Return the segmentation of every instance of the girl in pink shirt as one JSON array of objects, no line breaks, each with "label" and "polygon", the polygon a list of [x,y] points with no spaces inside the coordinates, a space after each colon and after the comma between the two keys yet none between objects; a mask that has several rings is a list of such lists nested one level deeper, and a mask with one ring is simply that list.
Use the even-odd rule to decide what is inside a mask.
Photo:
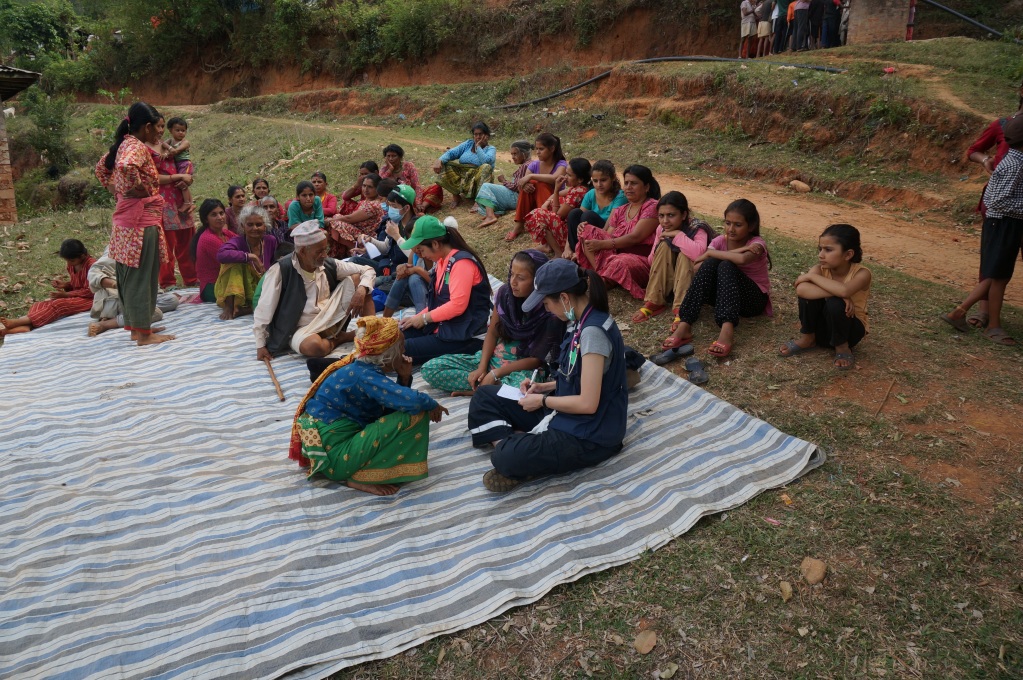
[{"label": "girl in pink shirt", "polygon": [[643,305],[632,317],[632,323],[641,323],[662,313],[667,309],[667,300],[670,295],[675,302],[673,331],[679,322],[678,309],[695,273],[694,263],[707,249],[711,239],[717,235],[707,223],[691,215],[687,199],[681,192],[671,191],[664,195],[657,204],[658,227],[655,232],[655,239],[647,259],[650,267],[650,272]]},{"label": "girl in pink shirt", "polygon": [[727,357],[732,349],[735,329],[741,317],[751,317],[763,314],[773,316],[768,273],[771,263],[766,244],[760,236],[760,217],[755,205],[747,199],[738,199],[727,206],[724,213],[725,234],[712,239],[708,250],[695,260],[696,274],[680,306],[678,314],[679,324],[662,345],[666,350],[679,347],[692,341],[692,328],[704,303],[715,307],[715,321],[721,329],[718,337],[707,350],[710,354],[719,358]]}]

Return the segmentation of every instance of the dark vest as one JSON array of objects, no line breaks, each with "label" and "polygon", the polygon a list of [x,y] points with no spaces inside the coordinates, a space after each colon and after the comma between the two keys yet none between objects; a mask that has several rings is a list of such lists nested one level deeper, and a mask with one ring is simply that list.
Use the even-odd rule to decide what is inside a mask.
[{"label": "dark vest", "polygon": [[[289,352],[291,339],[297,329],[298,323],[307,300],[303,275],[296,268],[293,262],[294,253],[281,258],[275,265],[281,269],[281,292],[277,307],[268,328],[267,349],[274,357]],[[338,284],[336,261],[328,257],[324,263],[324,269],[331,293],[335,290]]]},{"label": "dark vest", "polygon": [[[460,260],[469,259],[476,265],[482,277],[481,282],[472,287],[467,308],[460,316],[430,326],[429,331],[437,330],[437,336],[440,340],[455,342],[468,340],[486,331],[492,306],[488,280],[483,269],[470,253],[459,250],[449,257],[444,271],[440,272],[438,267],[434,267],[431,273],[431,284],[428,293],[428,308],[432,310],[450,301],[450,293],[448,278],[453,265]],[[437,276],[442,277],[442,284],[439,292],[436,286]]]},{"label": "dark vest", "polygon": [[[628,405],[628,396],[626,380],[625,345],[621,334],[613,319],[607,314],[591,307],[582,324],[582,328],[594,326],[602,327],[610,339],[613,349],[610,365],[602,378],[600,398],[596,412],[590,415],[557,413],[550,423],[551,428],[606,447],[621,446],[625,435]],[[556,376],[557,386],[554,396],[573,396],[581,394],[581,373],[582,357],[575,347],[577,354],[574,366],[566,378],[565,372],[569,371],[575,333],[574,329],[563,339]]]}]

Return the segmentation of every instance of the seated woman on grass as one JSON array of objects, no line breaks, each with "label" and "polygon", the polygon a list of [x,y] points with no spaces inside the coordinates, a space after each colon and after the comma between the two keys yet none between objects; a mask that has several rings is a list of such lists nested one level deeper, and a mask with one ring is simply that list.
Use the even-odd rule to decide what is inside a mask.
[{"label": "seated woman on grass", "polygon": [[296,199],[288,205],[288,233],[297,225],[310,220],[316,220],[322,229],[324,225],[324,217],[321,199],[315,195],[314,186],[308,181],[300,181],[296,187]]},{"label": "seated woman on grass", "polygon": [[352,249],[360,240],[360,236],[375,237],[385,211],[376,189],[382,179],[376,173],[370,173],[363,178],[362,197],[355,211],[344,215],[337,215],[328,222],[331,241],[331,253],[333,257],[347,257]]},{"label": "seated woman on grass", "polygon": [[315,194],[320,199],[323,210],[324,216],[327,220],[337,214],[339,209],[338,198],[328,191],[327,178],[325,174],[321,171],[315,171],[310,177],[310,182],[313,186]]},{"label": "seated woman on grass", "polygon": [[[289,458],[308,468],[310,477],[316,474],[344,483],[350,488],[376,495],[394,495],[400,484],[426,478],[428,473],[429,422],[439,422],[448,411],[431,397],[412,388],[412,361],[403,354],[404,342],[396,320],[365,316],[358,319],[354,353],[332,363],[316,380],[298,407],[293,427]],[[397,372],[397,383],[386,376],[389,372]]]},{"label": "seated woman on grass", "polygon": [[650,272],[642,307],[632,316],[632,323],[641,323],[660,314],[667,309],[669,296],[675,304],[671,331],[675,330],[679,322],[678,309],[691,283],[695,270],[694,262],[705,252],[716,234],[706,222],[691,216],[687,199],[681,192],[671,191],[664,195],[657,204],[659,226],[655,233],[655,242],[648,257]]},{"label": "seated woman on grass", "polygon": [[50,299],[32,303],[26,316],[14,318],[0,317],[0,342],[7,335],[27,332],[70,315],[90,311],[93,303],[93,293],[89,285],[87,276],[89,269],[95,261],[89,254],[84,244],[76,239],[64,239],[57,254],[65,261],[69,279],[55,279],[50,283],[55,290],[50,293]]},{"label": "seated woman on grass", "polygon": [[805,274],[798,277],[795,282],[801,328],[798,338],[788,341],[780,350],[781,357],[792,357],[816,346],[834,348],[834,367],[839,370],[850,370],[855,362],[852,350],[869,332],[867,305],[872,275],[862,264],[862,250],[859,231],[848,224],[834,224],[826,228],[819,238],[818,253],[818,264]]},{"label": "seated woman on grass", "polygon": [[417,167],[410,161],[405,161],[405,151],[401,146],[392,143],[383,148],[383,156],[384,162],[377,174],[383,179],[391,178],[399,185],[410,186],[417,195],[416,205],[420,200],[421,188]]},{"label": "seated woman on grass", "polygon": [[654,235],[657,225],[657,204],[661,194],[660,186],[648,167],[633,164],[623,171],[623,186],[627,203],[613,210],[609,219],[603,228],[585,223],[579,225],[576,255],[579,265],[596,271],[608,286],[619,285],[635,298],[643,299],[649,275],[649,252],[654,243]]},{"label": "seated woman on grass", "polygon": [[246,203],[246,193],[244,187],[237,185],[230,185],[227,191],[228,204],[226,207],[227,225],[228,229],[236,233],[240,233],[241,229],[238,219],[239,214]]},{"label": "seated woman on grass", "polygon": [[512,143],[510,150],[511,159],[516,168],[511,179],[507,180],[502,173],[497,176],[498,183],[486,183],[481,186],[476,197],[476,210],[485,217],[478,226],[482,228],[489,226],[497,222],[499,216],[514,210],[517,204],[519,187],[519,180],[527,173],[532,151],[532,144],[524,139]]},{"label": "seated woman on grass", "polygon": [[214,288],[217,304],[223,308],[220,319],[229,320],[241,315],[251,314],[253,310],[253,298],[258,284],[263,274],[275,261],[274,257],[277,247],[277,239],[266,233],[270,217],[263,208],[246,205],[238,217],[245,233],[231,239],[218,250],[217,258],[222,266]]},{"label": "seated woman on grass", "polygon": [[510,263],[508,281],[496,293],[495,308],[482,349],[474,354],[452,354],[433,359],[425,363],[421,370],[424,380],[435,388],[454,393],[470,394],[479,386],[501,384],[518,387],[521,382],[531,377],[531,372],[539,368],[546,374],[546,361],[560,342],[565,330],[565,323],[541,307],[531,312],[523,312],[522,305],[532,292],[535,273],[549,259],[538,250],[526,250],[515,253]]},{"label": "seated woman on grass", "polygon": [[584,223],[598,228],[604,227],[613,210],[627,202],[614,164],[608,160],[599,160],[591,166],[590,181],[593,188],[589,190],[578,207],[569,211],[565,219],[567,242],[562,254],[563,258],[575,260],[579,226]]},{"label": "seated woman on grass", "polygon": [[472,137],[442,154],[432,167],[433,172],[439,175],[438,186],[453,194],[456,208],[462,199],[475,200],[479,188],[491,179],[496,158],[496,149],[488,143],[492,132],[485,122],[476,122],[471,129]]},{"label": "seated woman on grass", "polygon": [[562,255],[567,243],[567,227],[566,218],[569,213],[580,206],[583,199],[591,188],[590,184],[591,164],[586,158],[573,158],[568,164],[566,174],[558,177],[555,183],[555,190],[542,207],[533,210],[526,216],[525,227],[541,250],[554,257]]},{"label": "seated woman on grass", "polygon": [[198,210],[200,225],[191,243],[191,250],[199,280],[200,300],[207,303],[216,302],[215,286],[221,267],[217,254],[221,247],[231,239],[238,235],[227,228],[227,216],[225,207],[220,200],[212,198],[205,199]]},{"label": "seated woman on grass", "polygon": [[358,209],[358,205],[363,197],[363,181],[366,176],[370,174],[375,174],[379,175],[379,166],[375,161],[369,160],[362,163],[358,170],[357,178],[353,184],[341,194],[340,201],[337,214],[346,215],[351,213]]},{"label": "seated woman on grass", "polygon": [[695,260],[695,276],[679,308],[679,325],[661,345],[665,350],[676,349],[691,342],[693,336],[692,327],[698,318],[703,304],[714,305],[714,319],[720,328],[719,337],[709,346],[708,353],[719,358],[729,357],[734,341],[734,333],[741,317],[753,317],[762,314],[774,316],[770,298],[770,283],[768,273],[771,263],[766,244],[760,236],[760,217],[755,205],[746,199],[738,199],[727,206],[724,212],[724,234],[713,239],[707,251]]},{"label": "seated woman on grass", "polygon": [[526,174],[518,180],[519,190],[514,218],[514,227],[505,236],[505,241],[513,241],[524,232],[526,216],[532,211],[542,206],[555,191],[555,185],[559,177],[564,176],[567,170],[567,163],[561,145],[560,138],[550,133],[542,133],[535,138],[534,147],[537,158],[528,164]]}]

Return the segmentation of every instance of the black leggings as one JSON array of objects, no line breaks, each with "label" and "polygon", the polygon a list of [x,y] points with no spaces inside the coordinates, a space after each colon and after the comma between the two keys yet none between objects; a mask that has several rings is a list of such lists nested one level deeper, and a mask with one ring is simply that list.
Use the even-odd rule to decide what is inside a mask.
[{"label": "black leggings", "polygon": [[800,297],[798,300],[799,316],[801,324],[801,334],[815,334],[815,344],[822,347],[834,347],[847,343],[853,348],[867,334],[863,324],[858,318],[846,316],[844,298],[832,297],[820,299],[805,299]]},{"label": "black leggings", "polygon": [[568,244],[574,252],[578,243],[578,225],[585,222],[593,226],[603,228],[605,224],[605,220],[598,214],[592,211],[575,208],[569,212],[566,218]]},{"label": "black leggings", "polygon": [[732,262],[709,257],[702,264],[696,274],[679,308],[679,320],[693,325],[698,317],[703,304],[713,305],[715,309],[715,322],[720,326],[727,321],[738,327],[740,317],[753,317],[763,313],[769,297]]}]

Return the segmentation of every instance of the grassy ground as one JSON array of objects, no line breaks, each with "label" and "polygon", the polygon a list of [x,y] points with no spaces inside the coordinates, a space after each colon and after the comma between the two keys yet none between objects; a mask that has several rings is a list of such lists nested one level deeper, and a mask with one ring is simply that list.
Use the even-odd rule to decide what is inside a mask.
[{"label": "grassy ground", "polygon": [[[956,337],[935,318],[957,298],[959,292],[873,265],[872,333],[858,352],[858,369],[846,375],[834,372],[824,351],[786,361],[775,356],[776,347],[793,332],[797,315],[789,283],[813,262],[813,247],[769,232],[777,317],[743,322],[735,356],[720,364],[702,353],[712,337],[707,318],[697,326],[697,346],[709,365],[711,391],[788,432],[824,446],[832,456],[824,468],[785,490],[793,504],[771,492],[732,512],[704,520],[686,536],[632,564],[561,586],[535,605],[516,609],[482,626],[435,640],[394,658],[349,670],[336,677],[647,677],[679,667],[674,677],[739,677],[757,675],[804,677],[1019,677],[1023,670],[1023,578],[1020,528],[1023,524],[1023,484],[1020,476],[1023,357],[1018,350],[994,347],[977,336]],[[442,145],[461,139],[461,131],[428,126],[334,131],[286,121],[207,112],[191,118],[198,169],[194,196],[222,195],[227,185],[267,174],[279,198],[314,169],[325,170],[337,190],[362,159],[376,157],[383,144],[399,135],[411,159],[424,169]],[[109,209],[38,215],[0,238],[1,302],[13,311],[44,294],[47,280],[63,268],[53,252],[61,238],[74,234],[98,253],[107,238]],[[610,134],[586,140],[565,137],[573,153],[608,154],[624,163],[659,147],[649,126],[625,140],[635,123],[594,121]],[[634,327],[627,321],[638,302],[616,291],[611,304],[630,344],[650,354],[666,333],[665,317]],[[492,272],[501,273],[515,248],[500,240],[504,229],[478,231],[465,209],[455,212]],[[798,564],[807,555],[826,561],[830,574],[821,586],[802,583]],[[631,642],[643,628],[657,632],[657,646],[648,656],[637,653]],[[1009,328],[1023,328],[1023,315],[1014,308],[1008,314]],[[794,597],[785,603],[778,586],[782,580],[793,584]],[[677,167],[658,157],[651,162],[663,169]]]}]

